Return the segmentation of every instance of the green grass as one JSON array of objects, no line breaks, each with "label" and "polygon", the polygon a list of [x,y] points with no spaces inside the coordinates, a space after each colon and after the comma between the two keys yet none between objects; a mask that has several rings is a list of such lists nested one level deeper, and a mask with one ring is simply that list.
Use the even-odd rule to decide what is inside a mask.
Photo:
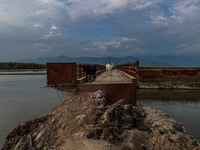
[{"label": "green grass", "polygon": [[19,72],[32,71],[46,71],[46,69],[0,69],[0,72]]}]

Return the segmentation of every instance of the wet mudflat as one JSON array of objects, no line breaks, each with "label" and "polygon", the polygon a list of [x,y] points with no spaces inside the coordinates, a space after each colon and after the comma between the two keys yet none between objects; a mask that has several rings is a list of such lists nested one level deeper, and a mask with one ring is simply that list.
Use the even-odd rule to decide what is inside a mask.
[{"label": "wet mudflat", "polygon": [[145,106],[148,106],[158,110],[160,110],[164,112],[169,114],[172,117],[178,121],[182,123],[188,133],[195,137],[199,142],[200,140],[200,115],[199,117],[200,111],[200,94],[199,90],[141,90],[141,89],[137,91],[138,97],[138,101]]}]

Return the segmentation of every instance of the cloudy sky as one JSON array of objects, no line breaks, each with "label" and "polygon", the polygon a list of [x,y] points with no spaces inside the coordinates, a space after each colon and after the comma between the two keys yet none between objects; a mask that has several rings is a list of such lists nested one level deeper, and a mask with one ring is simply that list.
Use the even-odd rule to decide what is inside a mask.
[{"label": "cloudy sky", "polygon": [[87,56],[129,56],[152,55],[166,55],[170,54],[177,55],[200,55],[200,0],[0,0],[0,61],[16,61],[20,59],[65,55],[74,57]]}]

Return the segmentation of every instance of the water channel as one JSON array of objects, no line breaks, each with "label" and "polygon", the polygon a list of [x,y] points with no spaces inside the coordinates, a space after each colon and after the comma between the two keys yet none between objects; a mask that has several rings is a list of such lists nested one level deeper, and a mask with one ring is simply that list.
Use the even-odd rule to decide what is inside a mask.
[{"label": "water channel", "polygon": [[71,93],[59,91],[53,88],[47,87],[46,79],[46,75],[21,75],[0,75],[0,149],[1,149],[5,141],[7,134],[15,128],[20,124],[24,122],[40,116],[46,113],[50,110],[56,105],[61,103],[64,98],[68,98],[71,94]]},{"label": "water channel", "polygon": [[[65,92],[59,91],[53,88],[47,87],[46,75],[14,75],[0,75],[0,148],[2,147],[5,141],[6,135],[20,124],[24,122],[40,116],[44,114],[50,110],[56,105],[61,103],[64,99],[69,97],[72,94],[69,92]],[[196,90],[196,91],[161,90],[137,90],[138,97],[138,101],[145,106],[149,106],[163,111],[167,113],[178,121],[182,122],[188,132],[200,141],[200,92]]]}]

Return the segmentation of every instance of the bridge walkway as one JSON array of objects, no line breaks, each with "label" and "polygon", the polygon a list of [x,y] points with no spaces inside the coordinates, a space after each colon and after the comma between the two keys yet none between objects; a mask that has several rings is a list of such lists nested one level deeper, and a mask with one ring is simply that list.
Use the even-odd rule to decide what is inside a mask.
[{"label": "bridge walkway", "polygon": [[114,69],[112,72],[112,76],[107,76],[106,71],[97,76],[96,75],[96,80],[90,83],[83,83],[86,84],[108,84],[119,83],[123,84],[121,83],[130,83],[128,79],[121,75],[120,72]]},{"label": "bridge walkway", "polygon": [[80,63],[78,68],[76,63],[47,63],[47,81],[48,85],[58,85],[63,84],[70,85],[74,84],[77,90],[77,91],[86,92],[94,92],[98,90],[101,90],[105,92],[108,103],[112,104],[116,102],[121,99],[125,100],[124,104],[136,104],[137,99],[136,94],[136,85],[139,85],[139,61],[138,63],[132,62],[134,63],[129,63],[116,66],[117,69],[113,70],[113,75],[108,77],[105,71],[105,66],[97,65],[97,76],[95,81],[93,82],[89,82],[85,83],[86,81],[86,76],[83,74]]}]

